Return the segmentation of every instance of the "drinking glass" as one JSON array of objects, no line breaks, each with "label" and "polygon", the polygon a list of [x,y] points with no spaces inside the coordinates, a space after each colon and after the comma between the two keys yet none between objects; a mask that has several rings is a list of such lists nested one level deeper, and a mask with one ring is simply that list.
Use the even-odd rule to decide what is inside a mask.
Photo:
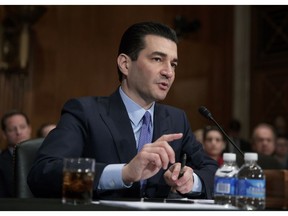
[{"label": "drinking glass", "polygon": [[75,205],[80,204],[89,204],[92,202],[93,190],[93,186],[95,171],[95,159],[89,158],[64,158],[63,175],[63,190],[62,203]]}]

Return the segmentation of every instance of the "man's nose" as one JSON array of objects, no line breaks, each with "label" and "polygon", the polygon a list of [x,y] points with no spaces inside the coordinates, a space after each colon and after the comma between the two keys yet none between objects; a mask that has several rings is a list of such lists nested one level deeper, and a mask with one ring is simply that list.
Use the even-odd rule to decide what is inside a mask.
[{"label": "man's nose", "polygon": [[163,76],[168,77],[166,78],[170,78],[172,77],[174,73],[174,69],[170,63],[166,63],[164,67],[161,72]]},{"label": "man's nose", "polygon": [[22,133],[20,132],[24,131],[19,127],[15,128],[16,135],[17,133],[18,135]]}]

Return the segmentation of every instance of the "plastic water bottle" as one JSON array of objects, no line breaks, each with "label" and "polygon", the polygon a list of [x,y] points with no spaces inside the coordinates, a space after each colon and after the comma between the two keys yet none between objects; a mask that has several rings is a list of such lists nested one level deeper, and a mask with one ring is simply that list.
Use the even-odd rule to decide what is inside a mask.
[{"label": "plastic water bottle", "polygon": [[237,183],[237,196],[236,205],[240,208],[246,210],[265,210],[266,183],[265,176],[263,171],[261,167],[257,163],[258,157],[258,153],[245,153],[244,158],[245,162],[239,170],[237,177],[238,178]]},{"label": "plastic water bottle", "polygon": [[234,153],[224,153],[223,156],[224,164],[216,171],[214,181],[214,199],[216,204],[227,205],[227,206],[231,205],[235,206],[236,204],[236,180],[237,182],[236,176],[238,172],[239,169],[236,163],[236,154]]}]

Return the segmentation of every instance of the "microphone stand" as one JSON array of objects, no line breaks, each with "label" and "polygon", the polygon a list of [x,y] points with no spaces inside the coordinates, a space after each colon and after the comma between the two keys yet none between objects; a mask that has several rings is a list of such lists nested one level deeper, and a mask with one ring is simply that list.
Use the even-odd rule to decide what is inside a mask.
[{"label": "microphone stand", "polygon": [[211,112],[205,107],[203,106],[202,105],[199,109],[200,114],[204,116],[204,117],[209,119],[210,121],[211,119],[220,130],[228,141],[235,147],[242,156],[243,158],[244,156],[244,155],[242,151],[240,149],[230,138],[225,132],[222,128],[212,116]]},{"label": "microphone stand", "polygon": [[216,122],[212,116],[211,115],[209,119],[211,119],[221,131],[228,140],[237,150],[244,158],[244,155],[242,151],[240,149],[231,139],[225,132],[220,125]]}]

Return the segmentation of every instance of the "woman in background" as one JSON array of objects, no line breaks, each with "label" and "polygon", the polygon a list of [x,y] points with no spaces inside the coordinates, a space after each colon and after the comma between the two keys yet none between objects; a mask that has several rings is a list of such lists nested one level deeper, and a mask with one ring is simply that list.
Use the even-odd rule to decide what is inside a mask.
[{"label": "woman in background", "polygon": [[212,159],[216,160],[219,166],[220,166],[224,163],[222,155],[224,150],[226,146],[226,141],[225,143],[224,138],[222,132],[215,126],[208,126],[204,128],[203,137],[203,146],[205,151]]}]

